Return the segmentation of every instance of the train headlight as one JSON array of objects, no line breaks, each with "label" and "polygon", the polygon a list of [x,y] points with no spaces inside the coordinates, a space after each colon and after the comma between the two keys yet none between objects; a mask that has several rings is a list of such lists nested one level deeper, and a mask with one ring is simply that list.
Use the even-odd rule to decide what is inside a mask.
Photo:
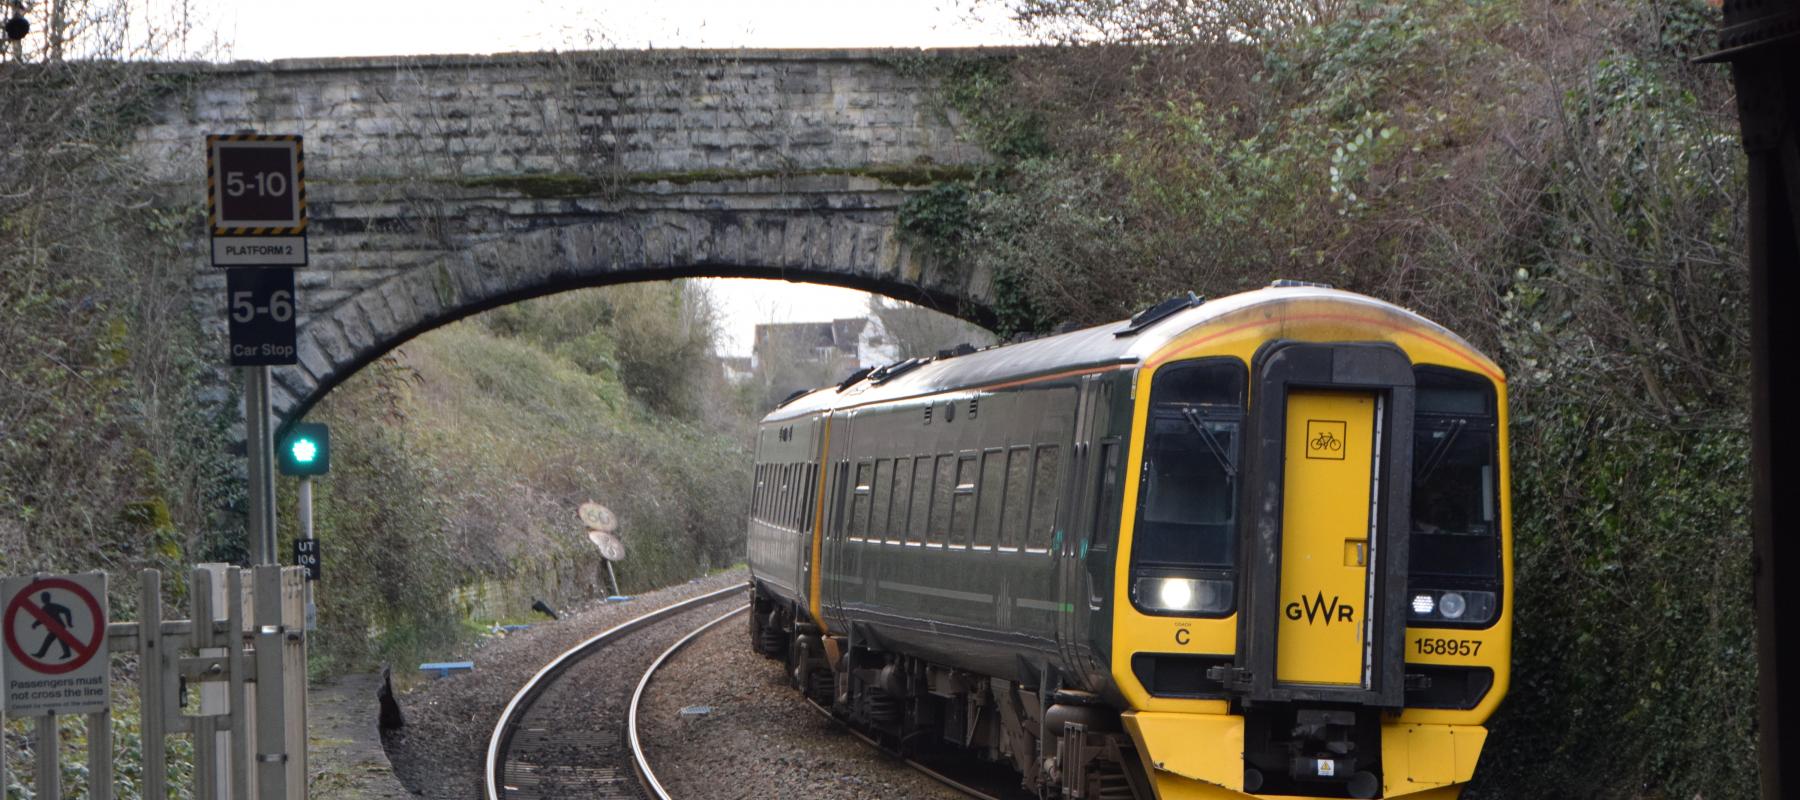
[{"label": "train headlight", "polygon": [[1416,594],[1410,603],[1414,616],[1430,616],[1435,609],[1436,603],[1433,597],[1429,594]]},{"label": "train headlight", "polygon": [[1454,620],[1462,618],[1468,607],[1467,601],[1462,594],[1455,592],[1447,592],[1441,596],[1439,604],[1439,613],[1446,619]]},{"label": "train headlight", "polygon": [[1134,588],[1134,596],[1140,606],[1151,611],[1210,614],[1228,611],[1232,605],[1233,583],[1228,581],[1173,577],[1139,577]]},{"label": "train headlight", "polygon": [[1448,590],[1414,589],[1411,594],[1409,619],[1415,623],[1450,622],[1465,624],[1481,624],[1491,621],[1498,612],[1498,596],[1495,592],[1458,589]]}]

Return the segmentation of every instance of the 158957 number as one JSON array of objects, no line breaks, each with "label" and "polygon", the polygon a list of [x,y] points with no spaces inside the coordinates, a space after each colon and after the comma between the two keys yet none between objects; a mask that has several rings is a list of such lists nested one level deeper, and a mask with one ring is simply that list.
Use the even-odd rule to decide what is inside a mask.
[{"label": "158957 number", "polygon": [[1417,653],[1427,655],[1473,656],[1478,656],[1482,645],[1481,640],[1439,638],[1416,638],[1413,643]]}]

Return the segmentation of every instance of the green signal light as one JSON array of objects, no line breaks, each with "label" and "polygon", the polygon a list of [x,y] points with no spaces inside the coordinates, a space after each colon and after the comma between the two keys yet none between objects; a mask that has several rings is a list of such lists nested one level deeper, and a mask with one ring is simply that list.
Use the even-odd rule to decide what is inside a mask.
[{"label": "green signal light", "polygon": [[295,423],[280,443],[276,452],[279,471],[284,475],[295,476],[318,476],[327,474],[330,470],[331,454],[330,432],[327,426],[316,423]]}]

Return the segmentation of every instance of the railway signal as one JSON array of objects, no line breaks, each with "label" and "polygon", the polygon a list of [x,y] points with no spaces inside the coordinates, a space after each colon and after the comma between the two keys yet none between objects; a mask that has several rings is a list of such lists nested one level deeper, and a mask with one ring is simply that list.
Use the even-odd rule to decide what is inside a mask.
[{"label": "railway signal", "polygon": [[330,470],[330,432],[327,425],[316,423],[297,423],[291,428],[278,453],[278,466],[281,474],[290,476],[305,477],[324,475]]}]

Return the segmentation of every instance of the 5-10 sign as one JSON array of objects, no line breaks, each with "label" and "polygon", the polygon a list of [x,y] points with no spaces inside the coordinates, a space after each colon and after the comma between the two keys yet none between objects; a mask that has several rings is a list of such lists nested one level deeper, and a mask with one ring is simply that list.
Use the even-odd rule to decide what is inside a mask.
[{"label": "5-10 sign", "polygon": [[306,240],[307,216],[302,138],[297,135],[230,134],[206,136],[209,222],[215,266],[302,266],[307,263]]}]

